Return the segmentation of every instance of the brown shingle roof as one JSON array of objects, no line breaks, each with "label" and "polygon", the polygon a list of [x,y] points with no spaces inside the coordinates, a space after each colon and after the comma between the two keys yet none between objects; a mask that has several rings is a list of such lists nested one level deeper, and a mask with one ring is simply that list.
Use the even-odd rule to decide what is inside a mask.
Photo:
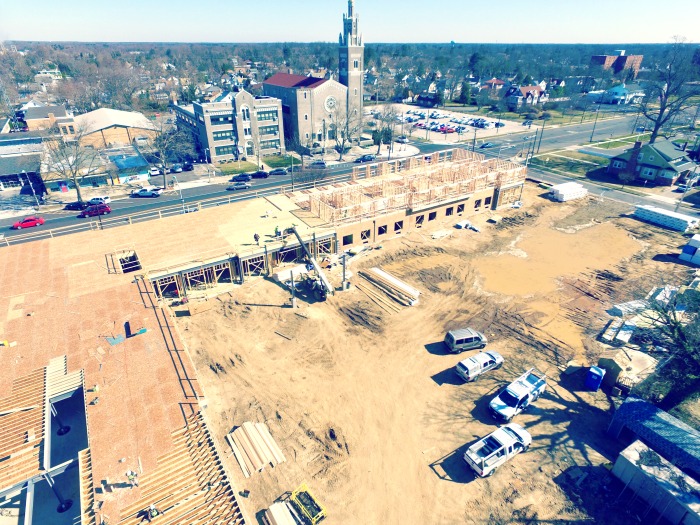
[{"label": "brown shingle roof", "polygon": [[298,88],[303,87],[310,88],[314,88],[326,82],[326,79],[285,73],[277,73],[263,82],[265,84],[289,88]]}]

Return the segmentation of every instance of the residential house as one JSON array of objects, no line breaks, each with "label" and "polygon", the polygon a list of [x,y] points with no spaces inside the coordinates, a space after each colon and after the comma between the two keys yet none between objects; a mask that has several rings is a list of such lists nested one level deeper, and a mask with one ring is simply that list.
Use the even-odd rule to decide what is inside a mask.
[{"label": "residential house", "polygon": [[335,138],[337,123],[347,118],[347,98],[348,88],[337,81],[284,73],[277,73],[263,82],[263,92],[269,96],[281,100],[283,118],[285,129],[285,135],[298,141],[301,146],[312,147],[316,144],[325,147],[330,147],[330,142]]},{"label": "residential house", "polygon": [[541,85],[521,86],[513,85],[508,88],[504,95],[504,99],[510,109],[513,110],[517,109],[525,105],[534,105],[546,103],[549,99],[549,94]]},{"label": "residential house", "polygon": [[48,129],[61,122],[69,121],[73,118],[66,110],[65,106],[46,105],[37,107],[30,107],[23,111],[20,120],[24,121],[28,130],[32,131],[37,130]]},{"label": "residential house", "polygon": [[174,106],[178,128],[184,127],[191,130],[195,139],[195,146],[202,158],[211,163],[222,163],[236,160],[285,153],[284,132],[282,121],[282,104],[279,99],[267,96],[255,96],[245,90],[241,89],[223,93],[217,98],[209,102],[198,102],[185,106]]},{"label": "residential house", "polygon": [[618,105],[637,104],[641,102],[645,96],[645,92],[638,85],[621,83],[609,89],[603,93],[600,99],[601,103]]},{"label": "residential house", "polygon": [[498,79],[494,77],[494,78],[484,82],[481,87],[481,89],[487,89],[493,91],[497,91],[503,89],[507,83],[505,81]]},{"label": "residential house", "polygon": [[595,66],[599,66],[604,70],[608,70],[612,69],[617,75],[623,71],[628,70],[632,72],[635,79],[638,74],[643,59],[643,55],[626,55],[624,50],[619,50],[613,55],[595,55],[591,57],[590,65]]},{"label": "residential house", "polygon": [[696,167],[685,151],[679,148],[669,141],[658,141],[652,144],[647,144],[642,146],[642,142],[636,142],[634,147],[610,159],[607,171],[622,178],[627,174],[633,174],[637,178],[663,185],[671,185],[681,178],[687,177]]}]

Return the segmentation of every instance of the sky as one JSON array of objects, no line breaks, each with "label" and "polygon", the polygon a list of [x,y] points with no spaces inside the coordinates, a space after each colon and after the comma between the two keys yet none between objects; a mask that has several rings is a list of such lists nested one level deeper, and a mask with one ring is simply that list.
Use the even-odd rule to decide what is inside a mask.
[{"label": "sky", "polygon": [[[413,42],[440,43],[451,42],[468,43],[667,43],[679,34],[695,44],[700,40],[700,0],[538,0],[355,0],[355,10],[360,14],[360,28],[366,43]],[[0,0],[0,40],[124,42],[336,42],[342,27],[342,13],[347,11],[347,0],[17,0]]]}]

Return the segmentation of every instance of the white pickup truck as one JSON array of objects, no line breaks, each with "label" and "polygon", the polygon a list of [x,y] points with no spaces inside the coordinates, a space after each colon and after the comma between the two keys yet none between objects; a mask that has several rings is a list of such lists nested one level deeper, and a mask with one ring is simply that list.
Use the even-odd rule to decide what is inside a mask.
[{"label": "white pickup truck", "polygon": [[135,198],[142,197],[146,197],[153,198],[158,197],[162,194],[163,190],[162,188],[154,186],[149,186],[147,187],[141,188],[137,190],[133,190],[131,193],[131,197]]},{"label": "white pickup truck", "polygon": [[536,401],[546,388],[546,375],[533,367],[527,371],[501,391],[489,404],[489,411],[495,420],[509,422],[515,416],[527,408],[532,402]]},{"label": "white pickup truck", "polygon": [[480,477],[492,476],[498,467],[505,463],[518,453],[527,451],[532,441],[531,435],[520,425],[510,423],[499,428],[492,433],[473,444],[466,451],[463,458],[469,467]]}]

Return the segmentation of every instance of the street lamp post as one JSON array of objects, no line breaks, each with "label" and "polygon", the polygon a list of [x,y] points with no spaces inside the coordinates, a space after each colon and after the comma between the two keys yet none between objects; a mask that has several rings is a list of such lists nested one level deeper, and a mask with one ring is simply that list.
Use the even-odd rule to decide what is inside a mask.
[{"label": "street lamp post", "polygon": [[593,126],[591,136],[589,142],[592,142],[593,140],[595,130],[599,114],[600,110],[600,101],[596,110],[596,115]]},{"label": "street lamp post", "polygon": [[173,183],[177,188],[179,192],[180,197],[182,206],[182,213],[185,213],[184,197],[183,196],[181,188],[177,179],[176,175],[172,175],[172,179]]},{"label": "street lamp post", "polygon": [[474,152],[475,151],[476,135],[477,130],[478,129],[474,128],[474,134],[472,144],[472,152]]}]

